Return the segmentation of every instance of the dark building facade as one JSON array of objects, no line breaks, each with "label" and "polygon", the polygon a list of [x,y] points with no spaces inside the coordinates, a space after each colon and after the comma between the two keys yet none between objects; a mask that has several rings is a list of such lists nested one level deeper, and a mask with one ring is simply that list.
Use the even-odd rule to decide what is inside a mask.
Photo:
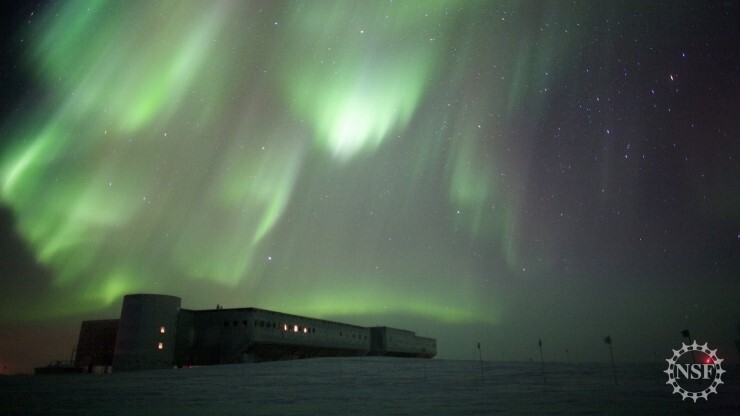
[{"label": "dark building facade", "polygon": [[[114,372],[151,369],[320,357],[377,355],[407,357],[431,358],[436,355],[436,339],[420,337],[411,331],[386,327],[365,327],[253,308],[216,309],[199,311],[182,309],[180,298],[166,295],[135,294],[124,296],[120,320],[84,321],[81,329],[79,345],[96,345],[92,349],[86,347],[85,351],[112,351],[112,367]],[[78,359],[80,364],[89,366],[96,362],[107,363],[111,355],[87,352],[82,357],[78,346]],[[115,337],[109,335],[114,322],[116,329]]]},{"label": "dark building facade", "polygon": [[117,319],[110,319],[108,320],[97,320],[83,321],[81,325],[76,351],[74,363],[74,367],[78,368],[87,373],[106,373],[111,371],[119,320]]}]

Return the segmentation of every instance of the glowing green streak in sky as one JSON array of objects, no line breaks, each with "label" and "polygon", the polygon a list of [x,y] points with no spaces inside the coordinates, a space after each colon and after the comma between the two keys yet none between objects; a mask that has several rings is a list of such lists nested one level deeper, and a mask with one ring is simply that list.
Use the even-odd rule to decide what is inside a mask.
[{"label": "glowing green streak in sky", "polygon": [[24,150],[17,150],[18,155],[13,155],[9,158],[14,161],[8,164],[3,170],[3,180],[2,184],[3,198],[7,200],[15,198],[21,198],[22,189],[19,183],[31,165],[40,159],[53,138],[52,133],[47,131],[44,135],[39,136],[35,141]]},{"label": "glowing green streak in sky", "polygon": [[157,116],[160,110],[166,110],[170,114],[178,108],[182,97],[187,91],[199,67],[204,64],[207,53],[207,43],[216,36],[218,27],[225,9],[222,4],[204,20],[199,20],[199,25],[191,32],[187,34],[185,40],[175,52],[167,56],[162,68],[155,68],[152,74],[143,76],[143,82],[136,80],[140,85],[132,97],[125,97],[121,100],[122,106],[133,104],[131,110],[125,112],[122,118],[124,128],[133,131],[140,127],[146,122]]},{"label": "glowing green streak in sky", "polygon": [[120,299],[121,294],[129,293],[133,288],[131,282],[136,280],[136,274],[120,269],[118,270],[112,270],[105,279],[101,279],[99,284],[89,286],[83,296],[90,302],[100,307],[112,304]]},{"label": "glowing green streak in sky", "polygon": [[342,316],[393,315],[403,314],[424,317],[440,321],[457,323],[462,322],[482,322],[493,323],[499,320],[496,313],[479,314],[480,305],[465,304],[475,298],[472,288],[461,287],[459,291],[452,293],[444,290],[444,285],[435,284],[432,279],[427,285],[416,285],[407,273],[403,279],[385,276],[380,280],[393,283],[381,286],[367,282],[372,280],[368,275],[360,279],[355,276],[335,276],[332,280],[337,282],[331,290],[333,296],[326,296],[320,293],[309,293],[301,296],[301,301],[297,303],[282,296],[266,299],[268,305],[277,305],[280,309],[294,313],[323,318]]},{"label": "glowing green streak in sky", "polygon": [[479,233],[484,221],[484,217],[489,210],[491,204],[489,200],[491,192],[490,173],[485,165],[481,165],[477,158],[476,149],[472,144],[462,145],[454,161],[451,176],[450,197],[453,202],[460,205],[464,211],[473,235]]},{"label": "glowing green streak in sky", "polygon": [[[427,27],[437,33],[441,26],[443,34],[452,19],[447,17],[443,7],[453,3],[442,1],[424,3],[435,13],[424,13],[417,9],[420,3],[389,4],[382,7],[372,2],[341,2],[330,11],[310,7],[301,11],[289,24],[296,27],[301,37],[312,37],[310,44],[298,43],[299,49],[291,52],[302,60],[286,65],[285,88],[297,114],[308,119],[314,126],[317,140],[339,160],[346,161],[362,151],[373,151],[394,131],[404,127],[411,118],[442,55],[444,43],[433,38],[424,38],[419,35],[419,27]],[[345,16],[349,11],[362,17],[355,22],[336,16]]]}]

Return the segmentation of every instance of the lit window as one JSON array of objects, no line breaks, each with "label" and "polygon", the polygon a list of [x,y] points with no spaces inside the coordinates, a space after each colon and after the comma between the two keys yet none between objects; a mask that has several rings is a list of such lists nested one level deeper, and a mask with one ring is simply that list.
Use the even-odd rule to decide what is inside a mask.
[{"label": "lit window", "polygon": [[308,328],[306,327],[303,328],[303,333],[308,333]]},{"label": "lit window", "polygon": [[293,332],[298,332],[299,330],[299,329],[298,325],[294,325],[293,330],[295,331]]},{"label": "lit window", "polygon": [[160,333],[165,333],[165,327],[163,326],[161,327],[160,328]]},{"label": "lit window", "polygon": [[287,324],[283,324],[283,329],[284,331],[288,331],[288,326]]},{"label": "lit window", "polygon": [[160,350],[164,349],[163,348],[163,343],[161,342],[159,342],[157,348]]}]

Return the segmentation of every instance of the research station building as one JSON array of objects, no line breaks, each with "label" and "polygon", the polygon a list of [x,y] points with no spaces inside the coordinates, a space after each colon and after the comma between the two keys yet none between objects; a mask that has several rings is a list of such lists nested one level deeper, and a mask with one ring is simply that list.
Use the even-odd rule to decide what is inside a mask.
[{"label": "research station building", "polygon": [[248,307],[227,309],[219,307],[209,310],[190,310],[181,308],[181,299],[175,296],[152,294],[131,294],[124,297],[120,318],[115,320],[83,321],[81,328],[75,364],[88,372],[109,372],[111,368],[115,372],[180,367],[295,359],[317,357],[362,356],[366,355],[430,358],[436,356],[436,339],[418,336],[412,331],[381,326],[365,327]]}]

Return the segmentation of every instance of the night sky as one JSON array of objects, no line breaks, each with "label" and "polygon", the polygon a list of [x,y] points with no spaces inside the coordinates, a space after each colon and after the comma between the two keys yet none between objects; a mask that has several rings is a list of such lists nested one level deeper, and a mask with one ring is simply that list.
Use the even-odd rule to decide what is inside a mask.
[{"label": "night sky", "polygon": [[363,325],[381,324],[409,329],[438,339],[439,358],[477,359],[479,341],[485,360],[528,360],[538,355],[537,339],[542,339],[545,361],[609,361],[604,336],[611,335],[616,362],[663,361],[680,345],[684,328],[731,363],[739,360],[734,340],[740,338],[740,38],[740,2],[568,1],[376,1],[98,2],[80,1],[4,3],[0,70],[0,369],[7,374],[69,357],[83,319],[117,318],[124,293],[164,293],[182,297],[184,308],[257,307]]}]

